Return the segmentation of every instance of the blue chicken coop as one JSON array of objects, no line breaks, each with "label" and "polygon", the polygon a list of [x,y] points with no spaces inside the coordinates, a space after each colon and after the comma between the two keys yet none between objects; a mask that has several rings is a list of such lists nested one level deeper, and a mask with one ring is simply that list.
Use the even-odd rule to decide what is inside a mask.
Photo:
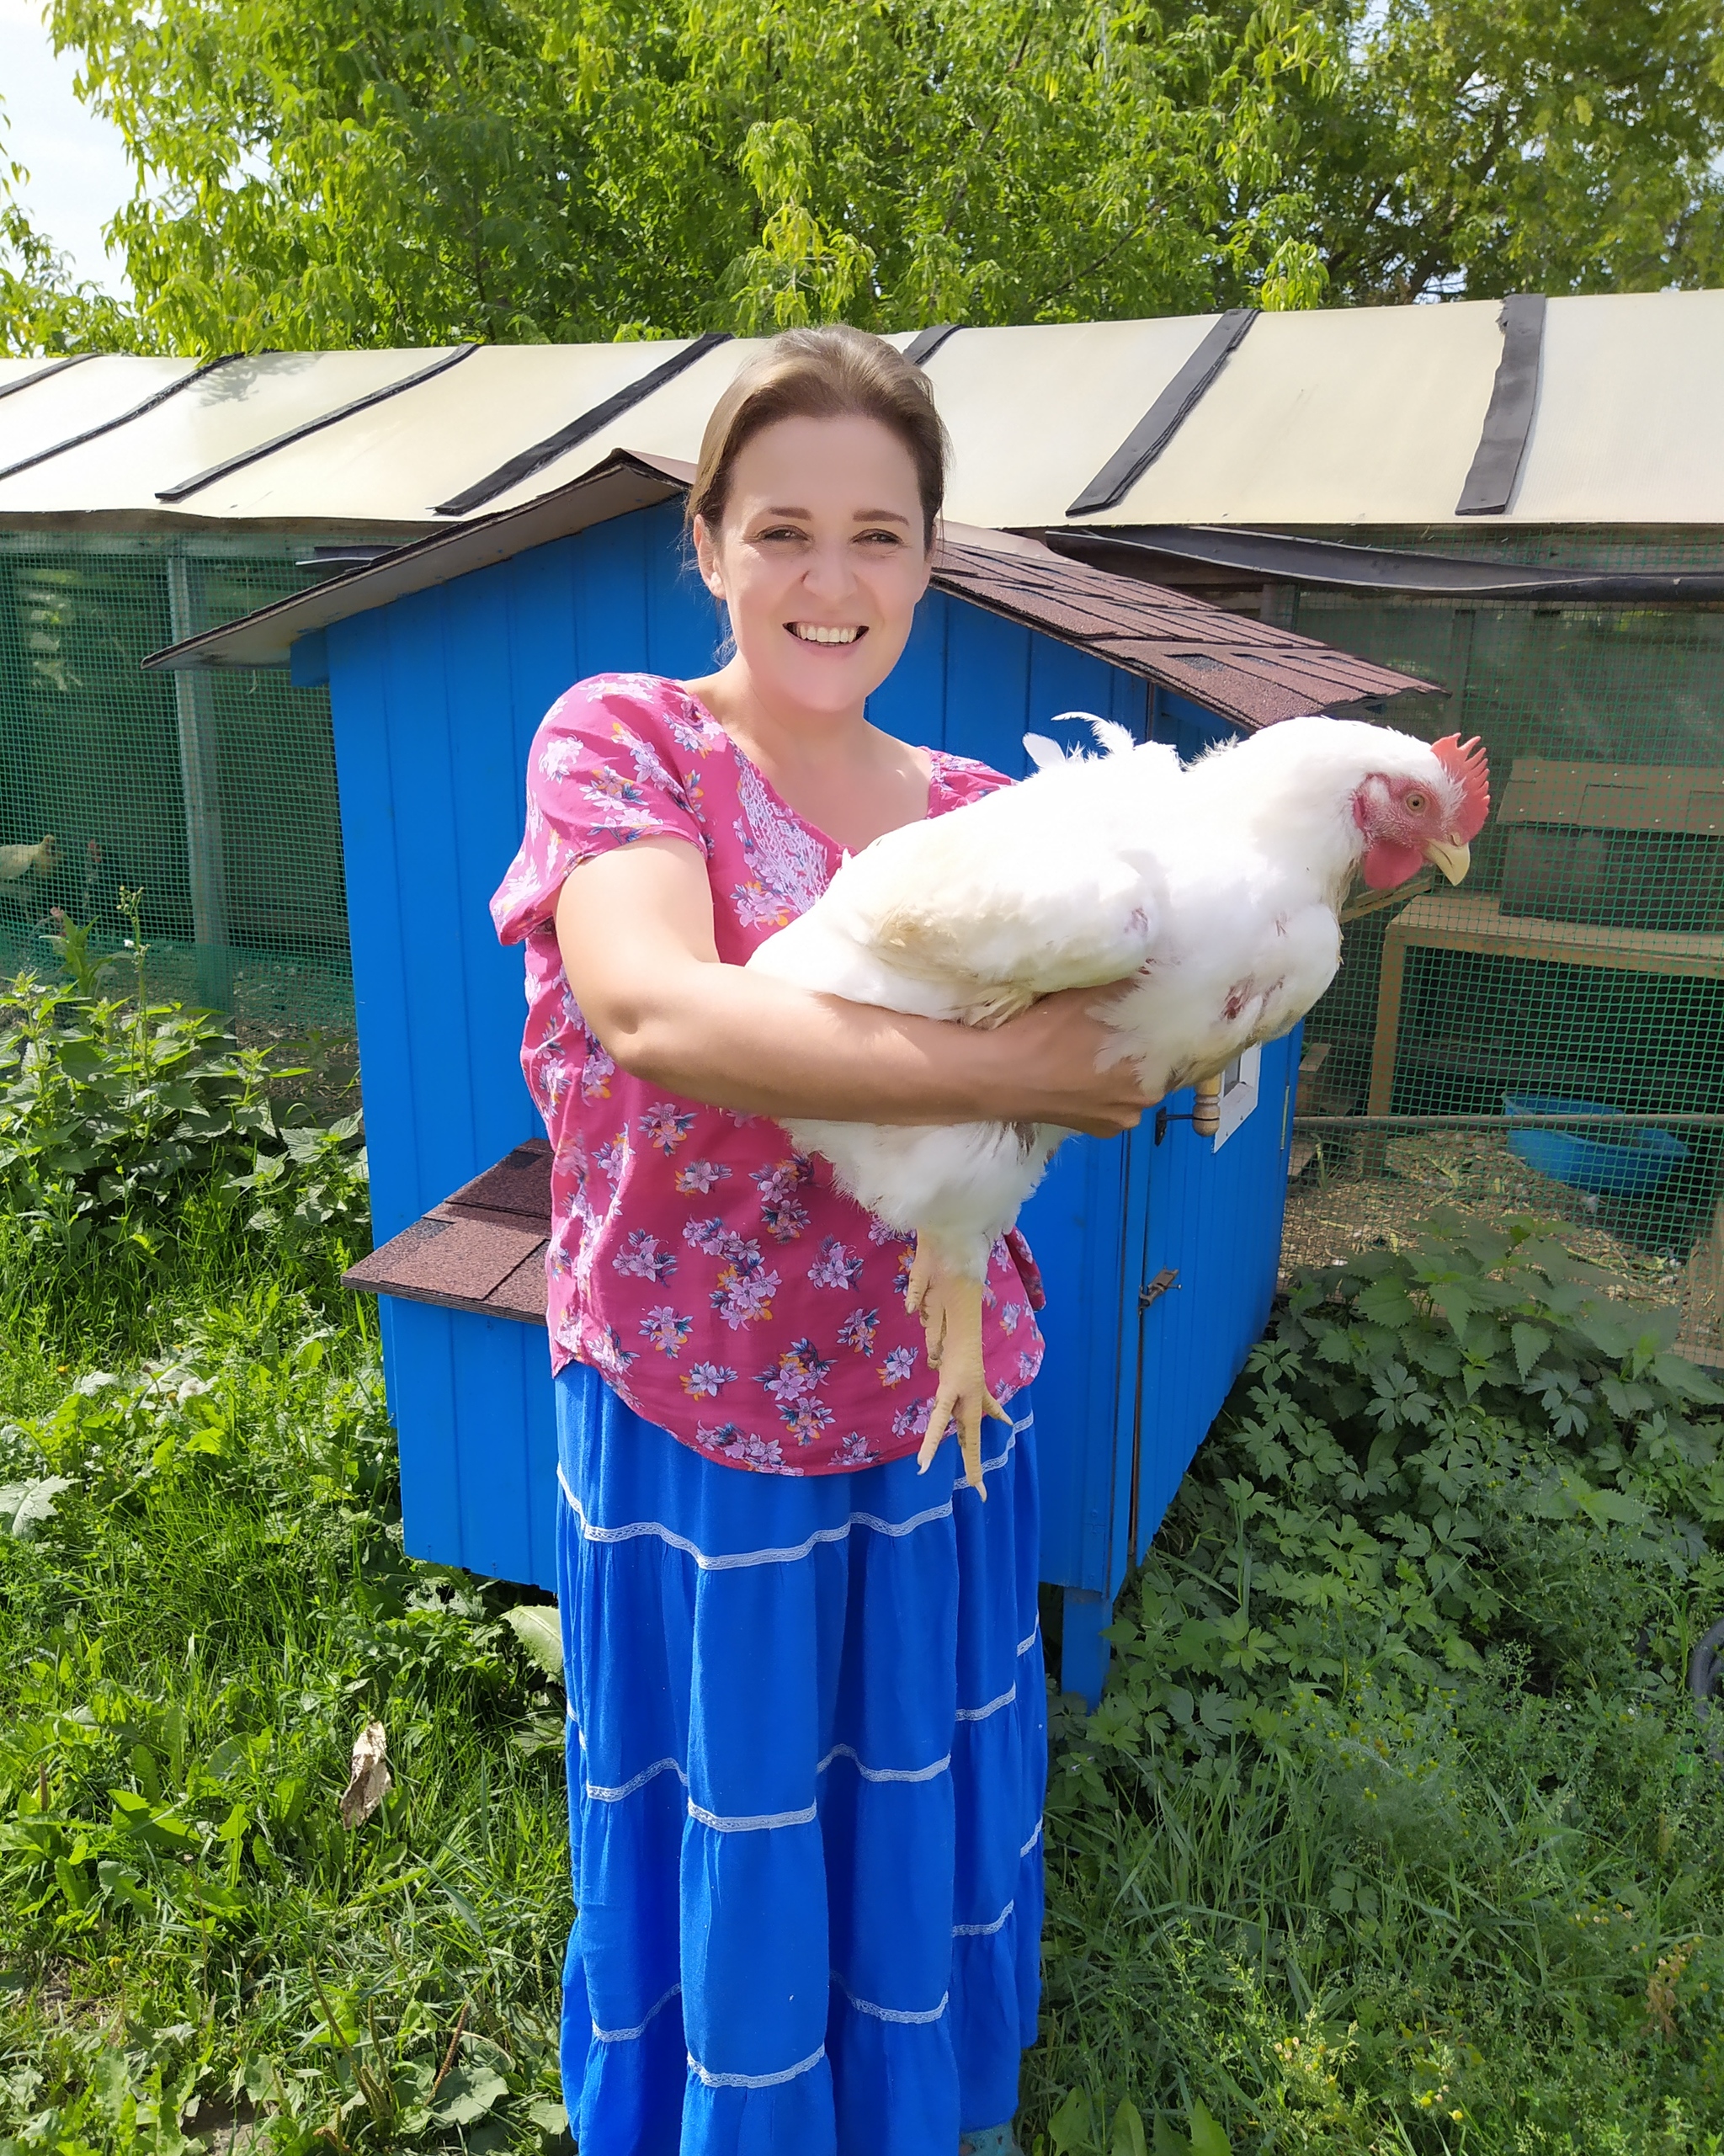
[{"label": "blue chicken coop", "polygon": [[[521,956],[495,943],[486,903],[518,844],[529,744],[542,714],[571,681],[609,669],[693,677],[712,668],[720,625],[687,561],[680,526],[688,467],[619,451],[577,481],[525,505],[386,552],[328,582],[157,656],[156,666],[291,666],[294,680],[330,687],[377,1248],[349,1277],[379,1296],[388,1401],[399,1435],[406,1546],[413,1555],[547,1588],[554,1584],[554,1409],[544,1326],[550,1154],[520,1075]],[[1276,1275],[1298,1051],[1296,1035],[1256,1051],[1227,1074],[1218,1137],[1195,1136],[1183,1095],[1123,1142],[1068,1142],[1023,1220],[1048,1286],[1046,1365],[1036,1387],[1044,1509],[1042,1577],[1064,1590],[1062,1682],[1093,1699],[1102,1685],[1112,1601],[1265,1323]],[[951,526],[907,652],[872,714],[901,736],[1024,772],[1022,735],[1076,711],[1104,716],[1190,753],[1297,711],[1382,710],[1385,700],[1426,686],[1269,624],[1102,571],[1013,535]]]}]

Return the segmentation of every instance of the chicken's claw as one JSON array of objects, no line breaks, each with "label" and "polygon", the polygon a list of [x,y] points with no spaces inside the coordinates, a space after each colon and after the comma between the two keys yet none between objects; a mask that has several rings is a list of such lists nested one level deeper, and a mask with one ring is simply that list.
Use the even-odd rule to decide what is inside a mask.
[{"label": "chicken's claw", "polygon": [[907,1296],[907,1307],[923,1322],[929,1365],[939,1371],[939,1385],[918,1459],[918,1472],[926,1472],[951,1425],[955,1423],[967,1483],[985,1501],[987,1494],[982,1470],[981,1424],[986,1415],[1008,1421],[1007,1411],[989,1390],[984,1371],[981,1328],[982,1285],[942,1263],[926,1238],[919,1238]]}]

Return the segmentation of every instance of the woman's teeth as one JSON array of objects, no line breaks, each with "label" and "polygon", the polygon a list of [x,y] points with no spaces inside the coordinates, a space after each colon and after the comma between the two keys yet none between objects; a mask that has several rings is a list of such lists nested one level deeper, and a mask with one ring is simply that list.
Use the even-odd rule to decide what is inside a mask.
[{"label": "woman's teeth", "polygon": [[849,644],[857,640],[862,632],[859,626],[833,626],[802,623],[790,624],[793,635],[801,641],[826,644]]}]

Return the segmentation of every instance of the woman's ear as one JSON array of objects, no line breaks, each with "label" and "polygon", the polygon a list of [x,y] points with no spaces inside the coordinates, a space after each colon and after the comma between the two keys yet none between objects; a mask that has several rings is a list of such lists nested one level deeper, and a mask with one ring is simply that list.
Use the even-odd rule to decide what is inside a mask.
[{"label": "woman's ear", "polygon": [[714,598],[722,601],[727,597],[719,565],[719,552],[716,537],[702,516],[697,514],[693,521],[692,534],[699,571],[704,583]]}]

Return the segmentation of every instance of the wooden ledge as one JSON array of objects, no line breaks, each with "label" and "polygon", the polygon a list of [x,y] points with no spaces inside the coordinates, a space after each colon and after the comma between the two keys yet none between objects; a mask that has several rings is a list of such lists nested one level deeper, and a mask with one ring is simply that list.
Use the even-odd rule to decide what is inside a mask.
[{"label": "wooden ledge", "polygon": [[483,1315],[543,1325],[546,1319],[545,1254],[551,1211],[551,1146],[543,1138],[523,1143],[346,1272],[343,1285],[362,1292],[388,1295]]}]

